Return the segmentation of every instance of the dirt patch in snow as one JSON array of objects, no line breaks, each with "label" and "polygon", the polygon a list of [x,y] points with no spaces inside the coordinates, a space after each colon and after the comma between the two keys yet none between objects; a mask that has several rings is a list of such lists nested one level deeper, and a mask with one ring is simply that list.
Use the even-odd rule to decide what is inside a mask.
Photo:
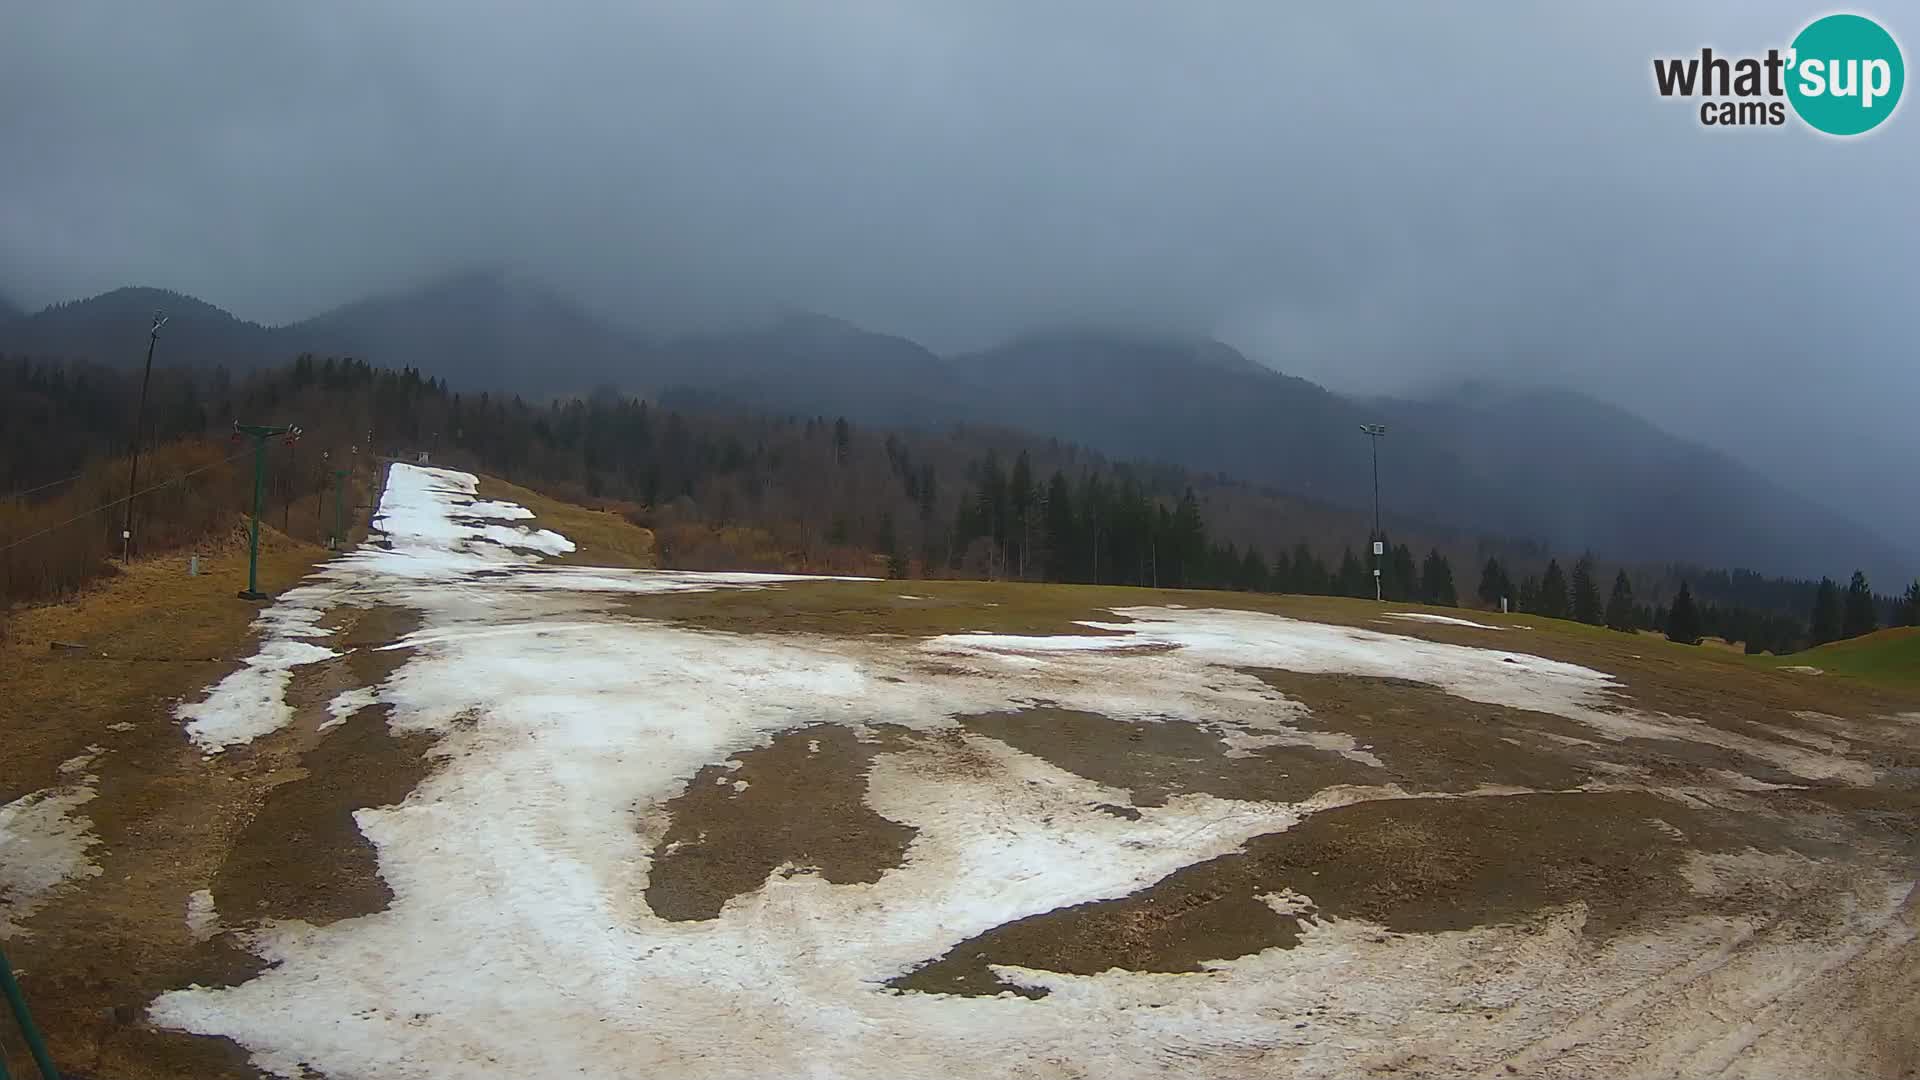
[{"label": "dirt patch in snow", "polygon": [[654,913],[670,921],[715,919],[729,899],[760,888],[775,870],[810,871],[835,884],[872,882],[899,863],[917,830],[880,816],[866,805],[867,773],[873,759],[895,736],[885,733],[867,742],[843,726],[820,724],[784,734],[765,747],[740,753],[729,763],[702,768],[682,792],[666,805],[671,820],[652,866],[645,898]]},{"label": "dirt patch in snow", "polygon": [[353,820],[356,809],[400,803],[431,769],[425,754],[433,740],[427,736],[395,736],[388,731],[385,705],[362,710],[334,730],[299,760],[306,776],[275,786],[235,843],[213,882],[213,897],[223,917],[230,921],[299,919],[319,925],[384,909],[393,896],[379,873],[376,852]]},{"label": "dirt patch in snow", "polygon": [[1603,741],[1594,751],[1596,758],[1643,771],[1649,780],[1670,784],[1717,785],[1724,783],[1720,773],[1736,773],[1767,784],[1804,785],[1814,782],[1747,754],[1711,744],[1684,740],[1631,737],[1615,743]]},{"label": "dirt patch in snow", "polygon": [[[1332,785],[1384,783],[1382,771],[1327,751],[1301,746],[1266,746],[1233,757],[1217,731],[1186,721],[1129,721],[1081,711],[1053,708],[1036,708],[963,717],[964,728],[1001,741],[1087,779],[1130,791],[1134,807],[1162,807],[1173,794],[1202,793],[1235,800],[1294,802]],[[1101,808],[1125,816],[1125,808]]]},{"label": "dirt patch in snow", "polygon": [[1014,591],[992,582],[939,582],[911,600],[898,594],[899,582],[791,581],[760,588],[726,592],[656,593],[616,598],[615,604],[631,615],[705,629],[759,633],[793,633],[844,636],[879,635],[921,637],[950,633],[990,632],[1008,634],[1103,636],[1117,632],[1086,627],[1082,620],[1126,621],[1104,606],[1119,601],[1140,602],[1140,590],[1031,588]]},{"label": "dirt patch in snow", "polygon": [[1900,873],[1911,874],[1915,858],[1920,858],[1920,790],[1882,785],[1867,787],[1828,785],[1761,793],[1755,799],[1768,810],[1781,815],[1795,828],[1796,848],[1816,857],[1837,858],[1846,854],[1864,860],[1878,854],[1880,862]]},{"label": "dirt patch in snow", "polygon": [[1691,851],[1740,851],[1749,843],[1721,821],[1645,791],[1368,801],[1314,814],[1293,829],[1252,838],[1240,852],[1189,866],[1126,898],[1071,906],[1001,926],[953,947],[946,955],[888,983],[897,989],[950,994],[1045,993],[999,980],[990,967],[1000,965],[1088,975],[1115,969],[1196,973],[1210,962],[1296,944],[1302,919],[1362,919],[1398,933],[1426,933],[1521,921],[1552,907],[1585,904],[1585,935],[1600,941],[1683,908],[1701,910],[1683,872]]},{"label": "dirt patch in snow", "polygon": [[382,646],[392,645],[421,627],[422,621],[419,613],[403,607],[379,605],[365,608],[339,607],[331,609],[317,621],[316,626],[334,631],[338,636],[328,639],[327,644],[340,651],[355,650],[350,655],[361,657],[359,669],[369,676],[366,682],[376,682],[402,664],[407,653],[403,650],[381,650]]},{"label": "dirt patch in snow", "polygon": [[1593,729],[1551,714],[1466,700],[1423,682],[1339,674],[1308,674],[1259,668],[1248,672],[1310,709],[1312,716],[1297,723],[1302,727],[1346,733],[1377,756],[1385,765],[1368,783],[1397,783],[1412,791],[1466,791],[1489,785],[1511,785],[1544,790],[1571,789],[1593,777],[1578,761],[1591,751],[1566,739],[1592,740]]}]

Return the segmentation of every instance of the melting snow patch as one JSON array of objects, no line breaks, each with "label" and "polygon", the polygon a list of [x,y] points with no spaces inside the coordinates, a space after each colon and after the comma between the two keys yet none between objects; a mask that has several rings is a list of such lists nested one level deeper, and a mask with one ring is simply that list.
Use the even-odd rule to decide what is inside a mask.
[{"label": "melting snow patch", "polygon": [[532,511],[517,504],[501,501],[477,500],[458,507],[457,513],[461,516],[479,517],[512,520],[529,519],[535,516]]},{"label": "melting snow patch", "polygon": [[[76,776],[72,783],[32,792],[0,807],[0,940],[22,933],[20,923],[45,904],[55,889],[73,878],[97,876],[101,869],[89,860],[88,851],[100,842],[87,819],[77,811],[95,797],[92,775]],[[76,773],[92,761],[90,755],[74,759],[61,769],[66,776]]]},{"label": "melting snow patch", "polygon": [[[1402,1053],[1409,1040],[1471,1038],[1486,1061],[1680,962],[1676,949],[1713,947],[1732,924],[1703,922],[1693,937],[1585,942],[1575,912],[1531,928],[1497,927],[1393,940],[1358,918],[1306,925],[1296,949],[1270,949],[1185,975],[1008,973],[1053,992],[1045,1002],[882,992],[886,981],[999,924],[1069,905],[1125,895],[1333,805],[1406,794],[1383,786],[1330,789],[1297,806],[1179,794],[1128,819],[1096,808],[1132,805],[1128,794],[956,726],[957,716],[1047,706],[1140,721],[1202,724],[1235,750],[1296,742],[1379,763],[1347,734],[1300,730],[1303,709],[1244,668],[1417,679],[1468,700],[1553,712],[1611,731],[1672,733],[1706,725],[1622,713],[1611,676],[1541,657],[1243,612],[1138,607],[1064,637],[958,634],[927,640],[721,634],[601,613],[606,594],[767,587],[796,577],[549,568],[507,551],[481,526],[460,523],[477,484],[466,474],[395,465],[378,520],[391,548],[362,548],[327,565],[322,584],[389,595],[422,615],[407,661],[378,688],[393,730],[439,734],[440,766],[401,804],[356,812],[394,897],[385,910],[327,925],[268,923],[251,943],[273,966],[236,987],[177,989],[152,1004],[157,1024],[236,1039],[262,1068],[285,1076],[584,1075],[901,1077],[942,1075],[1025,1076],[1039,1060],[1061,1075],[1141,1077],[1226,1069],[1258,1059],[1264,1072],[1350,1073],[1354,1056]],[[902,862],[868,883],[834,885],[815,873],[774,874],[700,923],[663,921],[644,902],[668,803],[704,768],[819,722],[861,731],[882,724],[941,737],[890,739],[869,766],[865,801],[874,812],[917,830]],[[1462,1029],[1459,1006],[1521,984],[1535,996],[1505,1027]],[[226,729],[270,729],[284,704],[264,693],[242,725],[235,690]],[[1302,1034],[1274,1018],[1310,1014],[1338,1029]],[[1278,910],[1304,910],[1305,898],[1287,892],[1263,898]],[[1501,983],[1484,985],[1490,955],[1502,956]],[[524,1038],[532,1007],[543,1038]]]},{"label": "melting snow patch", "polygon": [[267,735],[291,722],[293,713],[284,696],[295,667],[331,658],[339,654],[329,649],[294,639],[268,640],[255,655],[243,661],[243,666],[217,684],[203,701],[178,707],[174,715],[186,722],[188,737],[210,754]]},{"label": "melting snow patch", "polygon": [[1122,623],[1084,622],[1090,628],[1113,632],[1107,637],[974,635],[949,635],[929,640],[926,647],[938,651],[1042,652],[1084,650],[1124,650],[1155,646],[1173,648],[1188,662],[1231,668],[1275,668],[1306,673],[1339,673],[1427,682],[1457,696],[1484,703],[1534,709],[1585,720],[1595,718],[1599,708],[1609,704],[1619,684],[1610,674],[1529,654],[1442,643],[1363,629],[1300,621],[1270,614],[1219,609],[1176,610],[1144,608],[1116,609],[1115,613],[1133,621]]},{"label": "melting snow patch", "polygon": [[479,530],[481,538],[505,547],[531,550],[556,556],[573,552],[576,548],[573,542],[558,533],[546,529],[530,530],[523,526],[486,525]]},{"label": "melting snow patch", "polygon": [[219,918],[210,889],[200,889],[189,895],[186,907],[185,922],[192,939],[197,942],[207,941],[220,932]]},{"label": "melting snow patch", "polygon": [[1388,618],[1476,628],[1499,631],[1505,628],[1475,622],[1460,618],[1427,613],[1405,612],[1391,612],[1383,614],[1382,618]]},{"label": "melting snow patch", "polygon": [[319,730],[325,731],[343,724],[356,713],[378,703],[378,689],[373,687],[360,687],[341,692],[329,701],[327,708],[330,718],[321,724]]},{"label": "melting snow patch", "polygon": [[1161,644],[1125,635],[1077,635],[1017,636],[980,632],[936,636],[927,640],[924,647],[934,651],[961,652],[1001,652],[1024,653],[1076,652],[1103,650],[1137,650]]}]

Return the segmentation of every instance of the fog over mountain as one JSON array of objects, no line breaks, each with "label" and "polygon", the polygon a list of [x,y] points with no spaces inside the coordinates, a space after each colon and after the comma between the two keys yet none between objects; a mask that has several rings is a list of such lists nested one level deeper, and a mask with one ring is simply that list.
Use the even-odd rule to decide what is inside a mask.
[{"label": "fog over mountain", "polygon": [[[1202,5],[755,2],[484,5],[437,0],[242,5],[9,4],[0,21],[0,295],[28,310],[137,283],[180,290],[272,327],[471,267],[509,266],[615,327],[657,340],[757,325],[780,311],[819,312],[953,356],[981,353],[1034,330],[1068,327],[1226,341],[1254,361],[1344,392],[1426,398],[1466,377],[1591,393],[1719,450],[1911,547],[1920,524],[1912,464],[1919,452],[1914,182],[1920,155],[1912,106],[1866,138],[1829,140],[1802,128],[1714,130],[1652,90],[1652,56],[1779,47],[1821,10],[1786,4],[1514,6],[1495,21],[1381,3],[1315,10],[1241,0]],[[618,357],[581,327],[574,357]]]}]

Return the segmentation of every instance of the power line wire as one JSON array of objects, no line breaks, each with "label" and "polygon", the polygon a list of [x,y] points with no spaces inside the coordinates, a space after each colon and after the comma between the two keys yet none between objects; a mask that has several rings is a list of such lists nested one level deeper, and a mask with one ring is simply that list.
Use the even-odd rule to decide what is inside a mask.
[{"label": "power line wire", "polygon": [[182,481],[193,476],[224,465],[254,452],[250,447],[229,457],[194,469],[149,487],[95,507],[82,513],[14,541],[0,548],[0,553],[4,553],[40,537],[138,497]]},{"label": "power line wire", "polygon": [[87,474],[81,473],[67,477],[47,482],[37,486],[9,493],[5,498],[9,500],[26,496],[48,488],[73,481],[81,478]]}]

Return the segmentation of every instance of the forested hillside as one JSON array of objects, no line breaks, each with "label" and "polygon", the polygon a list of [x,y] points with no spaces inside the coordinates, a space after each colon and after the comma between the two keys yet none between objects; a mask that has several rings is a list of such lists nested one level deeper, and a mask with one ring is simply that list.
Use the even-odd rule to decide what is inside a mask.
[{"label": "forested hillside", "polygon": [[535,283],[481,270],[454,275],[389,295],[372,297],[284,327],[258,327],[198,301],[153,290],[123,290],[0,323],[0,353],[91,360],[123,368],[139,365],[152,308],[173,313],[159,351],[165,365],[246,371],[302,354],[352,356],[389,369],[411,368],[460,387],[523,395],[529,402],[583,396],[597,385],[656,401],[675,394],[732,412],[845,417],[862,427],[939,429],[954,424],[1006,427],[1052,435],[1117,459],[1167,461],[1350,511],[1366,510],[1373,486],[1361,423],[1388,423],[1380,463],[1386,509],[1417,529],[1434,525],[1466,534],[1526,538],[1559,550],[1592,549],[1634,562],[1753,567],[1771,574],[1811,575],[1837,560],[1886,580],[1912,575],[1920,550],[1888,540],[1851,515],[1795,493],[1739,462],[1578,393],[1472,386],[1415,400],[1360,400],[1269,369],[1217,341],[1083,328],[1028,334],[982,352],[942,357],[913,341],[817,314],[793,313],[752,326],[649,338],[615,327]]},{"label": "forested hillside", "polygon": [[[275,448],[270,502],[298,498],[322,453],[402,455],[476,469],[582,501],[625,506],[661,531],[664,551],[683,565],[821,569],[872,569],[874,555],[891,561],[894,572],[1067,579],[1132,584],[1289,585],[1266,568],[1300,566],[1305,581],[1320,580],[1342,545],[1364,546],[1366,518],[1165,465],[1115,463],[1071,445],[1005,429],[958,425],[938,433],[877,431],[839,418],[733,413],[686,402],[667,408],[608,391],[539,407],[516,397],[459,394],[413,370],[387,371],[358,362],[302,357],[289,367],[243,375],[166,370],[157,371],[148,406],[149,442],[221,438],[232,422],[297,423],[306,431],[299,443]],[[62,477],[119,452],[132,425],[137,379],[85,364],[10,362],[1,410],[9,440],[4,479],[11,491],[53,485],[15,504],[15,539],[28,516],[36,522],[85,507],[55,506]],[[1389,567],[1389,584],[1412,596],[1416,587]],[[1425,543],[1461,546],[1461,538],[1436,530]],[[80,527],[118,532],[104,519]]]},{"label": "forested hillside", "polygon": [[[302,438],[272,444],[267,517],[324,533],[329,469],[394,456],[468,468],[626,514],[656,530],[666,564],[692,568],[811,570],[1373,595],[1366,516],[1165,464],[1115,462],[1075,445],[1004,428],[957,424],[940,431],[876,429],[837,417],[734,412],[692,396],[657,404],[607,391],[538,406],[515,396],[459,393],[413,369],[385,370],[359,361],[302,356],[289,366],[246,374],[157,370],[147,410],[151,455],[135,508],[137,544],[146,552],[185,545],[247,505],[246,448],[226,438],[233,422],[299,424]],[[0,405],[9,500],[0,514],[0,585],[16,601],[59,595],[85,583],[117,549],[126,446],[139,382],[127,374],[81,364],[9,360]],[[1808,605],[1820,586],[1677,566],[1602,566],[1590,556],[1562,561],[1537,546],[1397,525],[1381,562],[1383,595],[1392,600],[1481,604],[1632,628],[1664,629],[1669,599],[1690,582],[1704,630],[1773,651],[1796,649],[1809,635]],[[1865,592],[1874,624],[1909,618],[1912,608]]]}]

